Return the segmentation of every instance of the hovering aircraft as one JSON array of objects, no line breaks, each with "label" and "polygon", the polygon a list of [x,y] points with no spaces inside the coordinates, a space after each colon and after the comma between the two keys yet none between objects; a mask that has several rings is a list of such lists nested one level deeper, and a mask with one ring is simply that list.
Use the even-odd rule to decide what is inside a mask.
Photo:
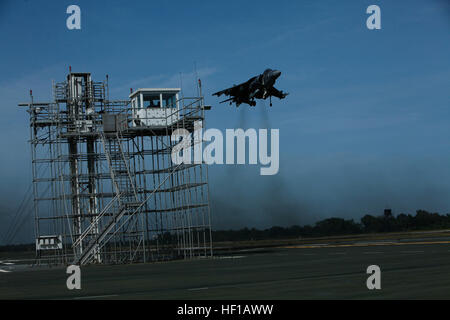
[{"label": "hovering aircraft", "polygon": [[240,104],[245,103],[251,106],[256,106],[256,102],[255,99],[264,99],[270,98],[270,106],[272,106],[272,96],[277,97],[280,99],[284,99],[288,94],[273,87],[277,79],[281,74],[281,72],[277,70],[267,69],[261,74],[250,79],[243,83],[221,91],[212,94],[219,97],[223,94],[231,97],[230,98],[219,103],[230,102],[230,104],[236,103],[237,108]]}]

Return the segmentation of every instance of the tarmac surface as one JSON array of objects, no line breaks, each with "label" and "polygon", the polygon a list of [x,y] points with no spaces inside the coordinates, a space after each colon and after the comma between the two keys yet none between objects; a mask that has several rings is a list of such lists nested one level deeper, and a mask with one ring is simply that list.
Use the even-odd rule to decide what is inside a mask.
[{"label": "tarmac surface", "polygon": [[[67,275],[64,268],[39,269],[13,264],[0,263],[0,299],[450,299],[450,241],[441,241],[425,243],[419,241],[406,244],[384,244],[373,245],[365,244],[336,246],[316,245],[246,250],[227,256],[219,256],[212,259],[144,264],[105,266],[86,266],[81,269],[81,290],[68,290],[66,286]],[[365,272],[369,265],[378,265],[381,269],[381,290],[368,290],[365,283],[369,275]]]}]

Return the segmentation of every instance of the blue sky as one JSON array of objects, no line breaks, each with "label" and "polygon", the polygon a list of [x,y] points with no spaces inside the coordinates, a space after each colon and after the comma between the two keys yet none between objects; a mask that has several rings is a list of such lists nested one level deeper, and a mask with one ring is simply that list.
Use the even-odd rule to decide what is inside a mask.
[{"label": "blue sky", "polygon": [[[186,96],[194,92],[194,64],[202,80],[207,103],[214,106],[207,119],[207,126],[222,129],[240,127],[268,127],[280,129],[280,174],[272,177],[259,177],[259,168],[251,166],[236,168],[217,166],[210,168],[210,184],[214,223],[217,228],[258,227],[310,223],[331,216],[358,218],[367,213],[379,214],[385,206],[391,206],[395,212],[413,212],[419,208],[449,213],[450,201],[450,94],[450,9],[447,1],[143,1],[0,1],[0,105],[2,109],[0,145],[2,152],[0,167],[3,221],[8,221],[7,215],[14,211],[31,181],[29,157],[27,113],[15,105],[28,99],[28,90],[32,89],[36,100],[49,100],[51,96],[51,80],[63,80],[70,64],[73,71],[90,72],[100,81],[109,73],[111,94],[115,98],[126,98],[130,88],[180,86],[180,72],[183,76],[183,86]],[[274,108],[260,102],[254,110],[246,106],[238,109],[222,104],[211,93],[248,79],[269,67],[283,71],[276,87],[291,93],[283,102],[274,100]],[[373,3],[381,7],[382,30],[371,31],[366,28],[366,8]],[[71,31],[66,28],[66,7],[75,3],[81,7],[81,31]]]}]

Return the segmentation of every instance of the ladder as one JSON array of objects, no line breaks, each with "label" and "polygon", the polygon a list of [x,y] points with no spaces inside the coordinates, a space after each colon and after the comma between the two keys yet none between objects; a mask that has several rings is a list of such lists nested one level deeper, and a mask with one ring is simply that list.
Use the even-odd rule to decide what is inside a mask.
[{"label": "ladder", "polygon": [[[93,219],[90,224],[76,240],[73,244],[73,248],[81,247],[84,240],[91,236],[87,243],[84,250],[74,260],[73,264],[84,264],[89,262],[99,254],[100,249],[100,245],[105,238],[113,229],[125,214],[134,214],[135,208],[141,205],[137,195],[137,191],[133,181],[133,177],[129,169],[128,158],[123,151],[122,140],[123,140],[118,132],[114,135],[108,137],[102,132],[100,135],[110,172],[111,178],[116,194],[116,195],[100,213],[100,214]],[[98,233],[93,234],[93,230],[100,227]],[[113,212],[109,212],[112,208]]]},{"label": "ladder", "polygon": [[[181,163],[172,169],[154,191],[139,203],[129,203],[122,206],[120,208],[112,217],[104,227],[89,243],[86,250],[78,257],[74,260],[73,264],[77,264],[82,265],[90,262],[95,257],[95,253],[100,251],[107,242],[114,236],[115,232],[111,232],[116,225],[118,229],[122,228],[132,217],[136,215],[147,202],[155,195],[157,190],[161,188],[161,186],[165,184],[168,179],[174,175],[181,165]],[[110,202],[107,207],[111,205],[113,201],[117,201],[120,197],[119,195]],[[127,217],[125,218],[126,213],[128,213]],[[104,216],[104,209],[102,212]],[[110,234],[108,238],[106,237]],[[136,255],[135,251],[134,255]]]}]

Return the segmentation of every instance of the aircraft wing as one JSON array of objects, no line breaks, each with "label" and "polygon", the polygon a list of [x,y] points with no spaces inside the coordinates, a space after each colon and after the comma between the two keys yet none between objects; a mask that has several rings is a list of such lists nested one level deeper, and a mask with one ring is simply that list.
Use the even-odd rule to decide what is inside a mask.
[{"label": "aircraft wing", "polygon": [[235,102],[236,100],[236,98],[234,97],[232,97],[230,98],[220,102],[221,103],[223,103],[231,101]]},{"label": "aircraft wing", "polygon": [[273,87],[268,90],[268,92],[269,94],[280,99],[284,99],[289,93],[277,90],[275,87]]},{"label": "aircraft wing", "polygon": [[238,85],[236,85],[230,88],[214,93],[213,95],[220,97],[222,94],[230,96],[236,96],[240,93],[248,91],[249,85],[252,81],[256,79],[258,77],[253,77],[247,81]]}]

